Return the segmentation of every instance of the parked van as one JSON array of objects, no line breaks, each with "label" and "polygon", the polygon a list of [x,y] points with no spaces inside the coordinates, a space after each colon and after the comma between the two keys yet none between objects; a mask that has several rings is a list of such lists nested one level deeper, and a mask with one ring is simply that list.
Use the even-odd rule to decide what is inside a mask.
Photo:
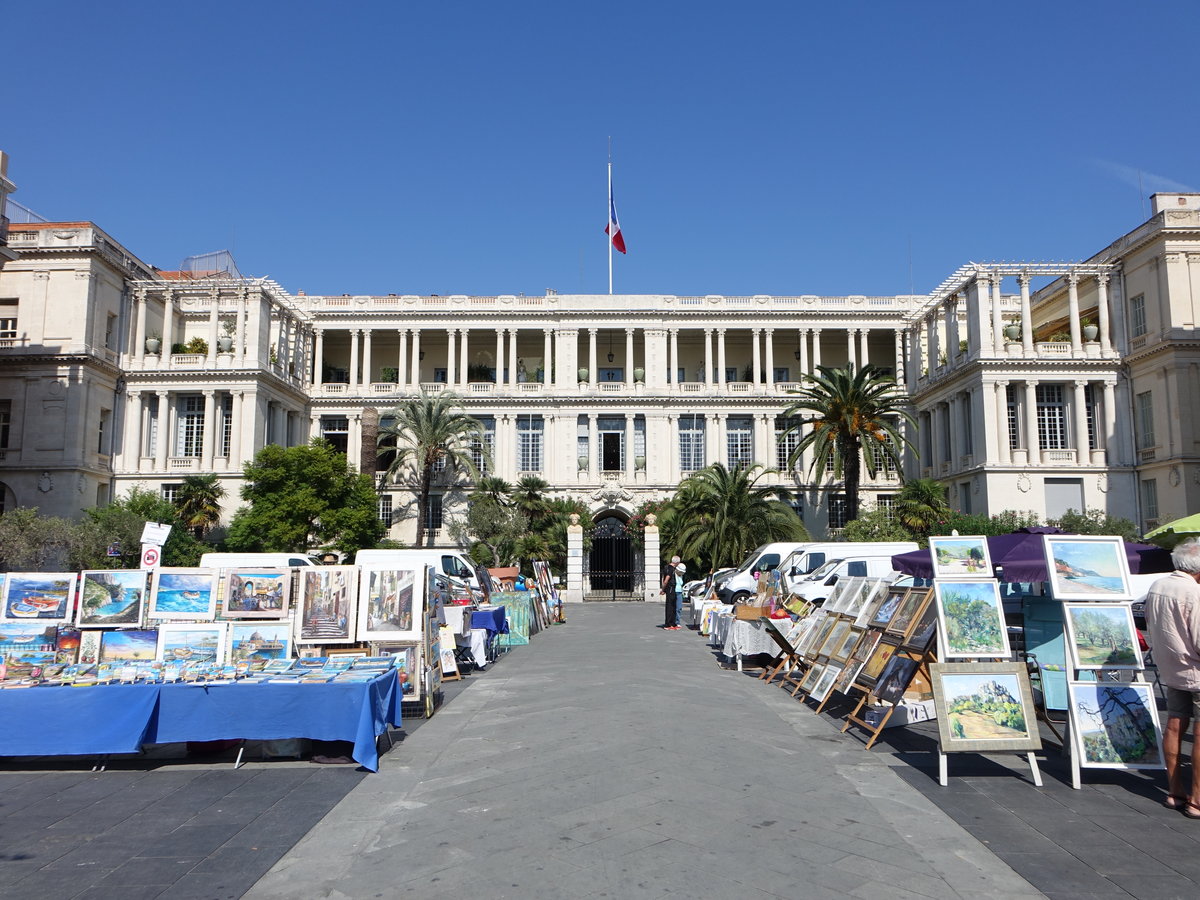
[{"label": "parked van", "polygon": [[474,590],[486,591],[491,585],[485,574],[461,552],[453,549],[427,548],[412,549],[366,549],[358,551],[355,557],[355,564],[363,567],[415,569],[426,566],[432,566],[436,573],[465,582]]},{"label": "parked van", "polygon": [[919,546],[913,541],[895,541],[893,542],[827,542],[806,544],[791,553],[780,565],[783,589],[790,590],[798,582],[814,572],[831,559],[855,556],[890,556],[917,550]]},{"label": "parked van", "polygon": [[219,553],[206,553],[201,556],[199,566],[205,568],[236,568],[261,567],[280,568],[298,566],[315,566],[316,564],[311,558],[302,553],[238,553],[223,552]]},{"label": "parked van", "polygon": [[884,556],[865,556],[859,555],[831,559],[822,566],[802,580],[792,582],[791,592],[805,600],[820,605],[827,599],[840,579],[846,577],[859,577],[882,578],[892,574],[891,554]]},{"label": "parked van", "polygon": [[756,590],[757,584],[753,576],[754,571],[767,572],[778,568],[782,560],[797,549],[807,545],[800,542],[774,542],[760,546],[751,552],[737,569],[717,581],[717,593],[720,600],[725,603],[740,603],[749,598]]}]

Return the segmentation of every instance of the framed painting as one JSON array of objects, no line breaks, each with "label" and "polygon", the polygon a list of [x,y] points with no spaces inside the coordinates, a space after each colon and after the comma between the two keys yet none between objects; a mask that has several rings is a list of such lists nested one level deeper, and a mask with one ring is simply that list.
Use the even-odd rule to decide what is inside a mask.
[{"label": "framed painting", "polygon": [[99,662],[102,636],[104,632],[92,629],[81,630],[80,645],[78,652],[78,664],[94,665]]},{"label": "framed painting", "polygon": [[159,626],[155,659],[171,663],[209,663],[221,666],[225,662],[228,622],[186,624],[182,623],[167,623]]},{"label": "framed painting", "polygon": [[856,683],[866,663],[873,655],[883,635],[877,631],[868,631],[863,633],[858,643],[853,649],[838,678],[835,689],[842,693],[848,693],[852,685]]},{"label": "framed painting", "polygon": [[838,612],[843,601],[843,596],[850,587],[851,582],[855,579],[843,578],[834,585],[830,592],[821,605],[822,608],[829,612]]},{"label": "framed painting", "polygon": [[60,623],[68,621],[72,616],[77,573],[8,573],[4,586],[3,619],[12,622]]},{"label": "framed painting", "polygon": [[298,643],[323,644],[352,643],[354,639],[358,577],[358,568],[353,566],[321,566],[301,571],[302,583],[298,624],[299,630]]},{"label": "framed painting", "polygon": [[886,632],[902,639],[907,637],[916,620],[929,604],[932,597],[932,590],[928,588],[910,588],[887,625]]},{"label": "framed painting", "polygon": [[840,649],[850,631],[851,625],[851,620],[843,618],[838,618],[822,646],[818,651],[819,654],[828,657],[834,657],[836,649]]},{"label": "framed painting", "polygon": [[839,642],[832,645],[828,656],[837,662],[845,663],[865,632],[861,629],[851,625]]},{"label": "framed painting", "polygon": [[993,577],[993,573],[987,541],[984,536],[955,536],[951,537],[929,537],[929,546],[935,578],[947,578],[955,580],[974,578],[989,579]]},{"label": "framed painting", "polygon": [[839,664],[831,663],[824,667],[809,696],[819,702],[824,701],[834,688],[835,683],[842,672],[843,667]]},{"label": "framed painting", "polygon": [[211,569],[191,568],[161,568],[153,571],[148,617],[152,619],[165,620],[211,620],[215,617],[217,572]]},{"label": "framed painting", "polygon": [[[98,663],[111,663],[127,661],[151,661],[157,659],[158,629],[111,630],[102,632],[101,636]],[[81,653],[81,662],[88,662]]]},{"label": "framed painting", "polygon": [[918,668],[919,661],[897,652],[887,662],[876,681],[872,690],[873,695],[881,701],[889,703],[898,703],[903,696]]},{"label": "framed painting", "polygon": [[285,619],[288,615],[291,599],[293,572],[287,568],[233,568],[224,571],[224,588],[220,606],[222,618],[238,618]]},{"label": "framed painting", "polygon": [[801,681],[799,689],[807,694],[811,694],[815,688],[826,666],[819,664],[814,664],[807,671]]},{"label": "framed painting", "polygon": [[942,752],[979,752],[1040,749],[1041,745],[1036,719],[1036,711],[1025,665],[1012,662],[976,663],[933,663],[930,670]]},{"label": "framed painting", "polygon": [[885,629],[907,594],[908,588],[893,586],[888,589],[887,593],[873,612],[868,625],[873,628]]},{"label": "framed painting", "polygon": [[147,595],[147,573],[142,570],[87,570],[82,572],[81,599],[76,621],[80,628],[135,626],[141,624]]},{"label": "framed painting", "polygon": [[940,654],[943,659],[978,659],[1010,656],[1011,651],[997,581],[993,579],[970,581],[939,581],[935,583],[941,639]]},{"label": "framed painting", "polygon": [[1079,765],[1086,768],[1160,769],[1165,768],[1162,747],[1162,735],[1151,684],[1141,682],[1089,682],[1069,681],[1070,731]]},{"label": "framed painting", "polygon": [[914,622],[904,641],[904,646],[908,649],[921,653],[927,652],[937,630],[938,620],[937,612],[938,608],[936,602],[928,602]]},{"label": "framed painting", "polygon": [[234,664],[246,662],[252,672],[262,670],[268,662],[275,660],[288,660],[292,658],[293,638],[290,623],[282,622],[263,621],[263,622],[241,622],[231,623],[229,628],[230,640],[230,649],[227,659]]},{"label": "framed painting", "polygon": [[816,655],[820,654],[822,649],[833,629],[837,625],[839,618],[833,614],[827,614],[822,620],[814,638],[807,651],[808,655]]},{"label": "framed painting", "polygon": [[81,630],[73,625],[58,625],[56,629],[55,649],[56,653],[56,662],[66,664],[77,664],[82,634]]},{"label": "framed painting", "polygon": [[1064,616],[1072,664],[1075,668],[1085,670],[1109,669],[1140,670],[1144,668],[1130,603],[1087,602],[1089,603],[1063,603]]},{"label": "framed painting", "polygon": [[361,573],[360,596],[358,615],[358,638],[363,641],[392,641],[419,640],[422,634],[424,601],[423,587],[425,582],[423,574],[414,570],[398,569],[363,569]]},{"label": "framed painting", "polygon": [[897,645],[889,642],[885,642],[881,640],[876,646],[858,674],[857,680],[868,687],[873,687],[887,663],[899,649]]},{"label": "framed painting", "polygon": [[856,614],[855,624],[860,627],[867,627],[870,623],[879,607],[885,601],[891,586],[885,579],[868,579],[868,584],[863,594],[863,600]]},{"label": "framed painting", "polygon": [[1118,537],[1063,535],[1045,535],[1043,539],[1051,591],[1054,598],[1063,601],[1132,599],[1128,566],[1122,539]]},{"label": "framed painting", "polygon": [[27,651],[55,651],[57,647],[58,626],[52,624],[48,625],[36,622],[20,623],[4,623],[0,638],[0,657]]}]

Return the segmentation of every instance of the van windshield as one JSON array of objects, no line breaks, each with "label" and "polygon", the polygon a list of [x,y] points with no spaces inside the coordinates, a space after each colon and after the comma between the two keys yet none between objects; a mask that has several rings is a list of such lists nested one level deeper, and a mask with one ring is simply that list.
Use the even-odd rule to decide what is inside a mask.
[{"label": "van windshield", "polygon": [[747,558],[742,565],[735,570],[735,574],[750,572],[757,564],[760,556],[765,549],[767,545],[763,545],[754,550]]},{"label": "van windshield", "polygon": [[822,566],[811,573],[811,578],[815,580],[823,577],[831,573],[838,565],[842,561],[839,559],[834,559],[828,561]]}]

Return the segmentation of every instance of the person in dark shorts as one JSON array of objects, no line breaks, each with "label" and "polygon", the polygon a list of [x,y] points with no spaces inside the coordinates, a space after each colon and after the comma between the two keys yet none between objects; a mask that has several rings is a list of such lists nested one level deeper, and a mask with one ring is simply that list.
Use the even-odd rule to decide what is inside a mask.
[{"label": "person in dark shorts", "polygon": [[[1174,572],[1154,582],[1147,594],[1145,605],[1145,617],[1160,681],[1167,690],[1167,720],[1163,741],[1168,780],[1168,795],[1164,803],[1168,808],[1177,809],[1189,818],[1200,819],[1200,767],[1196,763],[1196,748],[1200,746],[1200,582],[1200,540],[1188,539],[1177,546],[1172,553]],[[1190,723],[1193,736],[1193,771],[1190,785],[1185,785],[1182,761],[1182,738]]]},{"label": "person in dark shorts", "polygon": [[660,594],[665,597],[665,617],[664,630],[678,630],[677,580],[676,576],[677,568],[681,561],[679,556],[674,556],[669,564],[663,568],[660,589]]}]

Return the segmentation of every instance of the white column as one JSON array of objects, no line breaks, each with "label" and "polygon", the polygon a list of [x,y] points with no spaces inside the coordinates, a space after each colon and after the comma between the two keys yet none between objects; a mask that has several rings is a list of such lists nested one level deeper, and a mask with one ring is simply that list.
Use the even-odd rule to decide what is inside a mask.
[{"label": "white column", "polygon": [[961,414],[960,410],[961,394],[954,394],[947,400],[947,424],[949,460],[949,471],[954,472],[959,470],[962,453],[961,426]]},{"label": "white column", "polygon": [[1030,275],[1022,274],[1017,277],[1020,290],[1021,318],[1021,336],[1023,353],[1027,358],[1034,354],[1033,332],[1033,326],[1030,297]]},{"label": "white column", "polygon": [[997,273],[992,276],[992,320],[993,348],[996,355],[1003,355],[1004,351],[1003,317],[1002,310],[1002,276]]},{"label": "white column", "polygon": [[589,384],[594,389],[597,382],[597,329],[589,329]]},{"label": "white column", "polygon": [[448,388],[457,384],[457,331],[450,327],[447,331],[448,350],[447,351],[446,384]]},{"label": "white column", "polygon": [[366,386],[373,384],[375,380],[372,365],[372,329],[364,329],[363,338],[362,383]]},{"label": "white column", "polygon": [[350,338],[350,347],[349,388],[352,394],[360,383],[358,370],[359,368],[359,339],[360,331],[356,329],[349,332]]},{"label": "white column", "polygon": [[136,290],[136,320],[133,355],[137,367],[141,368],[144,360],[146,333],[146,321],[147,309],[146,292],[143,287]]},{"label": "white column", "polygon": [[1024,398],[1027,454],[1029,465],[1041,465],[1041,454],[1037,423],[1036,381],[1030,380],[1024,383]]},{"label": "white column", "polygon": [[461,334],[461,343],[459,357],[459,384],[463,386],[467,385],[469,380],[468,370],[469,364],[469,329],[462,329]]},{"label": "white column", "polygon": [[514,328],[507,331],[509,344],[508,351],[508,372],[509,376],[508,383],[511,385],[517,383],[518,340],[518,329]]},{"label": "white column", "polygon": [[[506,383],[505,373],[504,342],[505,334],[504,329],[496,329],[496,338],[494,358],[495,372],[495,382],[498,387]],[[515,369],[515,365],[510,365],[509,370]]]},{"label": "white column", "polygon": [[857,333],[855,329],[847,329],[847,345],[848,363],[856,369],[858,369],[857,355],[856,350],[856,342],[855,338]]},{"label": "white column", "polygon": [[626,338],[625,345],[625,383],[631,389],[634,382],[633,376],[634,348],[634,330],[628,327],[625,331]]},{"label": "white column", "polygon": [[563,595],[563,602],[581,602],[583,598],[583,528],[578,523],[578,516],[573,515],[573,523],[567,527],[568,554],[567,558],[566,589]]},{"label": "white column", "polygon": [[1067,276],[1068,292],[1069,322],[1072,350],[1073,356],[1078,356],[1082,351],[1082,340],[1079,313],[1078,284],[1078,276],[1073,273]]},{"label": "white column", "polygon": [[868,348],[869,335],[870,329],[866,328],[859,330],[860,342],[860,346],[859,359],[861,367],[865,367],[870,364]]},{"label": "white column", "polygon": [[123,442],[123,456],[125,461],[124,470],[136,472],[140,471],[144,421],[142,394],[138,391],[129,391],[127,395],[128,403],[128,408],[125,420],[125,434]]},{"label": "white column", "polygon": [[633,413],[625,413],[624,453],[624,476],[631,483],[635,476],[634,453],[634,434],[635,426]]},{"label": "white column", "polygon": [[315,357],[313,363],[313,367],[312,382],[315,386],[323,384],[324,366],[323,362],[324,356],[324,328],[316,328],[316,342]]},{"label": "white column", "polygon": [[594,481],[599,480],[601,467],[601,456],[598,444],[597,413],[589,413],[588,418],[588,442],[589,464],[588,468],[590,479]]},{"label": "white column", "polygon": [[551,385],[552,381],[551,373],[553,368],[552,351],[552,337],[553,333],[552,329],[543,329],[543,358],[542,362],[543,380],[544,385]]},{"label": "white column", "polygon": [[1098,327],[1102,355],[1107,356],[1111,354],[1112,350],[1109,321],[1109,309],[1108,286],[1110,277],[1106,272],[1097,276],[1098,306]]},{"label": "white column", "polygon": [[959,335],[957,306],[958,294],[951,294],[944,303],[944,315],[946,323],[948,350],[948,359],[953,360],[959,352],[960,339]]},{"label": "white column", "polygon": [[716,341],[717,357],[715,379],[707,353],[706,362],[705,381],[711,380],[715,385],[722,386],[726,383],[726,368],[727,364],[726,347],[726,328],[716,329]]},{"label": "white column", "polygon": [[419,388],[421,381],[421,329],[417,328],[413,330],[411,358],[410,362],[411,366],[411,373],[410,384],[415,387]]},{"label": "white column", "polygon": [[682,478],[680,462],[680,443],[678,422],[679,416],[674,413],[667,413],[667,425],[669,432],[665,443],[668,457],[667,463],[668,481],[670,485],[677,485]]},{"label": "white column", "polygon": [[[228,468],[235,471],[240,470],[245,459],[242,443],[243,429],[243,402],[244,392],[240,390],[232,392],[233,399],[231,415],[231,436]],[[314,437],[318,429],[314,428]]]},{"label": "white column", "polygon": [[714,459],[709,462],[720,462],[728,467],[727,450],[727,413],[718,413],[716,417],[717,419],[717,435]]},{"label": "white column", "polygon": [[1103,414],[1104,426],[1102,442],[1106,452],[1106,462],[1109,466],[1117,465],[1119,456],[1116,444],[1116,416],[1115,383],[1107,381],[1103,382]]},{"label": "white column", "polygon": [[1074,381],[1073,402],[1075,437],[1075,444],[1077,451],[1077,464],[1083,466],[1091,463],[1087,424],[1086,389],[1087,382],[1083,380]]},{"label": "white column", "polygon": [[768,392],[773,392],[774,388],[774,356],[773,329],[765,329],[765,367],[766,385]]},{"label": "white column", "polygon": [[167,451],[170,439],[169,424],[170,393],[166,391],[157,391],[158,406],[157,411],[157,433],[155,449],[155,472],[161,475],[165,475],[168,455]]},{"label": "white column", "polygon": [[165,368],[171,354],[174,337],[174,292],[168,289],[164,294],[164,320],[160,364]]},{"label": "white column", "polygon": [[[647,524],[644,529],[643,536],[643,545],[644,549],[643,560],[643,601],[649,603],[663,602],[658,593],[660,549],[660,533],[657,524]],[[653,522],[654,518],[652,514],[648,521]]]},{"label": "white column", "polygon": [[906,378],[906,374],[904,364],[905,360],[903,342],[903,333],[902,329],[894,329],[894,378],[898,384],[902,383]]},{"label": "white column", "polygon": [[349,438],[347,455],[349,466],[355,471],[361,471],[362,426],[361,419],[361,413],[356,413],[350,416]]},{"label": "white column", "polygon": [[398,344],[397,367],[397,388],[405,388],[409,382],[408,363],[407,359],[408,339],[408,329],[397,329]]},{"label": "white column", "polygon": [[[679,328],[672,328],[670,331],[670,350],[668,364],[668,383],[673,384],[677,383],[680,365],[678,339]],[[686,381],[686,372],[684,379]]]},{"label": "white column", "polygon": [[808,347],[809,337],[809,333],[808,329],[798,329],[800,355],[799,364],[799,371],[793,381],[798,383],[803,382],[803,376],[810,372]]},{"label": "white column", "polygon": [[[247,317],[247,304],[246,293],[244,289],[239,291],[236,298],[237,306],[237,319],[235,333],[235,364],[239,367],[244,367],[250,339],[246,333]],[[323,376],[318,375],[317,383],[323,382]]]},{"label": "white column", "polygon": [[215,411],[215,391],[206,389],[203,393],[204,401],[204,426],[202,440],[201,465],[203,473],[208,473],[213,470],[214,448],[216,434]]},{"label": "white column", "polygon": [[822,364],[821,347],[821,329],[818,328],[813,330],[812,334],[813,346],[813,369],[814,373]]},{"label": "white column", "polygon": [[1007,393],[1008,382],[997,382],[994,384],[996,425],[994,432],[996,434],[997,448],[996,458],[1001,465],[1009,465],[1011,461],[1011,438],[1009,428]]},{"label": "white column", "polygon": [[926,320],[928,355],[926,365],[931,375],[940,363],[940,353],[938,319],[938,309],[931,310]]},{"label": "white column", "polygon": [[705,337],[704,350],[704,376],[703,381],[710,382],[713,363],[713,329],[705,329],[704,333]]},{"label": "white column", "polygon": [[761,373],[760,330],[761,329],[751,329],[752,351],[752,376],[751,381],[756,394],[762,382]]}]

